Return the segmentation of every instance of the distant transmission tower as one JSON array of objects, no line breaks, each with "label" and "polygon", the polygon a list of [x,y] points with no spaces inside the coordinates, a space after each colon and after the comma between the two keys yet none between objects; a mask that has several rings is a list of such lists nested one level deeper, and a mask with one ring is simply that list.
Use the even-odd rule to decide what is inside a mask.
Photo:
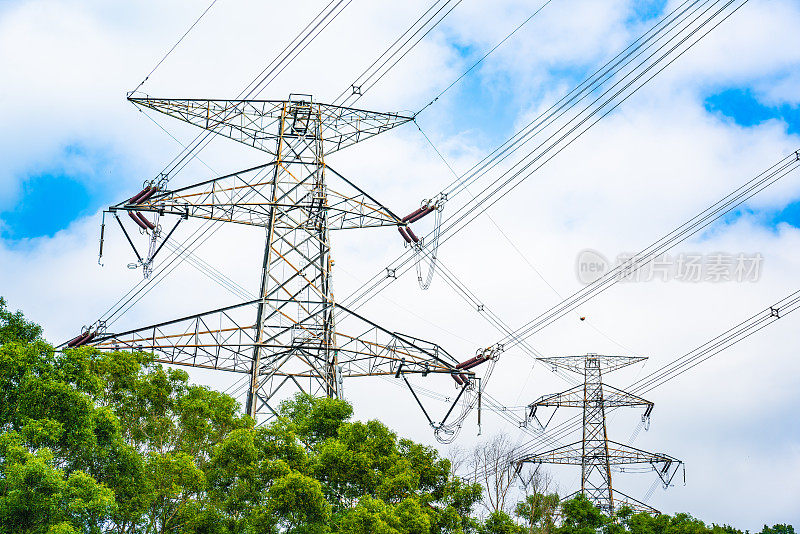
[{"label": "distant transmission tower", "polygon": [[[404,116],[315,103],[310,95],[290,95],[289,100],[207,100],[128,97],[135,105],[154,110],[263,151],[271,157],[267,164],[174,190],[165,190],[165,182],[150,181],[139,194],[109,208],[134,250],[146,277],[155,257],[183,219],[196,218],[265,228],[266,238],[258,299],[124,332],[111,333],[98,323],[68,343],[71,347],[89,344],[104,350],[141,350],[155,353],[158,362],[250,375],[246,409],[251,416],[273,417],[280,400],[299,390],[315,396],[340,397],[343,377],[388,375],[397,378],[410,374],[449,374],[462,391],[473,386],[473,372],[458,367],[458,361],[437,345],[385,329],[335,302],[333,293],[330,231],[395,225],[409,246],[423,245],[408,225],[442,207],[431,200],[402,219],[327,164],[326,156],[412,120]],[[126,213],[149,241],[148,254],[140,255],[119,214]],[[164,238],[158,221],[169,215],[176,221]],[[346,330],[337,329],[337,321],[345,322]],[[446,423],[429,420],[436,429]]]},{"label": "distant transmission tower", "polygon": [[529,417],[535,418],[538,407],[577,407],[583,410],[582,430],[583,434],[580,441],[545,452],[527,456],[518,460],[518,466],[523,463],[581,465],[581,488],[566,499],[579,493],[584,495],[604,512],[612,513],[626,504],[636,512],[659,513],[655,509],[614,489],[612,485],[612,469],[616,466],[636,464],[650,465],[666,488],[670,484],[682,462],[665,454],[647,452],[633,447],[609,440],[607,435],[606,408],[637,406],[645,407],[643,422],[648,419],[653,408],[654,403],[603,383],[603,375],[646,359],[642,357],[614,356],[590,354],[582,356],[546,357],[537,359],[547,364],[583,375],[584,383],[563,392],[544,396],[529,405]]}]

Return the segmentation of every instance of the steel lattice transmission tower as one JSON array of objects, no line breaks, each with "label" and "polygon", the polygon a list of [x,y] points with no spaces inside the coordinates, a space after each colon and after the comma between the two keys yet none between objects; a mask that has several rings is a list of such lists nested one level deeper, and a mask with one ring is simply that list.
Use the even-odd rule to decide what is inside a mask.
[{"label": "steel lattice transmission tower", "polygon": [[665,454],[648,452],[607,439],[606,409],[613,408],[640,406],[645,408],[643,421],[650,416],[654,403],[603,383],[603,375],[647,359],[643,357],[613,356],[590,354],[583,356],[545,357],[537,359],[551,366],[583,375],[583,383],[561,393],[546,395],[529,405],[529,417],[536,418],[536,410],[541,407],[570,407],[582,409],[582,437],[580,441],[544,452],[530,455],[518,460],[518,464],[526,463],[572,465],[581,465],[581,488],[569,497],[581,493],[606,513],[612,513],[623,505],[627,505],[637,512],[658,513],[655,509],[614,489],[612,482],[612,469],[616,466],[636,464],[650,465],[665,486],[669,485],[682,462]]},{"label": "steel lattice transmission tower", "polygon": [[[268,153],[270,161],[264,165],[170,191],[157,181],[148,182],[142,192],[109,208],[146,270],[182,220],[194,218],[261,227],[267,232],[258,299],[120,333],[106,332],[102,325],[87,330],[71,346],[89,344],[103,350],[142,350],[155,353],[158,362],[249,374],[250,382],[246,404],[248,414],[273,416],[280,396],[299,390],[316,396],[340,397],[343,377],[440,373],[453,375],[462,388],[470,387],[473,373],[456,368],[458,361],[437,345],[387,330],[336,303],[332,288],[331,231],[384,226],[398,226],[405,238],[409,224],[437,208],[430,203],[402,219],[329,166],[326,156],[412,120],[399,114],[381,113],[317,103],[308,95],[293,95],[287,100],[210,100],[128,97],[135,105],[157,111]],[[150,239],[148,255],[141,256],[118,214],[124,211]],[[176,221],[164,237],[159,222],[170,216]],[[337,330],[337,322],[345,322],[348,330]]]}]

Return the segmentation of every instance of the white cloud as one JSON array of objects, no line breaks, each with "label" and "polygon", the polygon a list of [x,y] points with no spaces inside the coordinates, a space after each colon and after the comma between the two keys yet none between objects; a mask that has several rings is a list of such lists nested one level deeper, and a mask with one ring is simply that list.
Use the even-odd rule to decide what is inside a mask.
[{"label": "white cloud", "polygon": [[[744,129],[707,113],[701,103],[707,89],[762,80],[797,66],[797,6],[790,2],[751,2],[711,36],[574,145],[490,210],[490,214],[549,282],[564,296],[580,288],[573,272],[576,253],[592,247],[609,256],[638,250],[799,146],[777,122]],[[0,89],[0,110],[14,127],[0,132],[3,162],[1,203],[13,197],[26,170],[48,161],[75,139],[110,148],[124,162],[126,181],[118,190],[125,193],[156,173],[175,152],[175,144],[123,99],[204,6],[197,2],[165,2],[110,7],[106,2],[38,2],[15,3],[0,10],[0,69],[15,73]],[[666,511],[690,511],[702,518],[753,530],[765,523],[800,521],[796,507],[800,489],[791,477],[800,461],[793,407],[798,404],[795,320],[792,315],[649,395],[657,402],[652,428],[634,443],[687,460],[687,486],[656,493],[652,503]],[[588,321],[567,317],[530,340],[543,353],[624,352],[620,345],[651,357],[644,371],[653,370],[796,289],[800,232],[795,228],[766,229],[745,218],[678,248],[683,251],[759,252],[765,256],[762,280],[752,284],[620,284],[578,310]],[[124,267],[133,258],[118,230],[107,220],[105,268],[96,265],[99,214],[74,223],[56,235],[15,246],[0,245],[2,294],[44,325],[48,338],[63,341],[113,303],[140,275]],[[314,3],[220,3],[143,87],[154,95],[231,97],[320,6]],[[638,30],[626,26],[630,3],[552,2],[510,46],[499,50],[481,74],[488,84],[495,75],[520,89],[514,115],[523,124],[527,110],[552,101],[566,85],[552,68],[591,66],[610,56]],[[424,8],[421,2],[353,4],[263,96],[281,98],[294,89],[333,99]],[[451,39],[483,50],[520,22],[532,8],[518,1],[490,5],[464,1],[446,27],[408,57],[364,100],[367,107],[392,110],[418,106],[457,76],[463,61],[450,45]],[[507,322],[518,326],[559,300],[483,216],[441,248],[442,259]],[[410,211],[452,178],[412,125],[330,157],[329,163],[400,213]],[[465,359],[500,337],[439,280],[423,294],[410,274],[364,308],[365,314],[388,327],[436,341]],[[234,298],[186,266],[152,291],[118,326],[134,326],[233,302]],[[335,286],[339,300],[400,253],[403,242],[392,228],[334,234]],[[432,443],[430,432],[409,393],[366,379],[344,385],[360,417],[381,417],[402,433]],[[509,405],[524,405],[540,395],[565,388],[564,383],[517,351],[508,351],[499,363],[488,390]],[[200,255],[248,287],[256,286],[263,235],[252,229],[224,229],[205,243]],[[484,153],[481,123],[451,137],[432,120],[429,132],[462,171]],[[202,155],[220,173],[242,168],[262,157],[220,140]],[[800,178],[791,175],[750,203],[758,209],[779,208],[800,195]],[[484,434],[503,431],[517,437],[518,429],[485,412]],[[637,420],[619,416],[613,430],[624,442]],[[199,164],[175,180],[180,186],[211,173]],[[798,85],[786,76],[774,99],[791,99]],[[650,487],[644,476],[620,477],[622,488]],[[158,119],[183,140],[192,138],[192,129]],[[197,379],[228,386],[230,378],[199,372]],[[610,383],[624,387],[639,370],[611,376]],[[465,444],[476,440],[473,417],[462,434]],[[447,379],[427,385],[451,393]],[[445,109],[458,111],[458,98]]]}]

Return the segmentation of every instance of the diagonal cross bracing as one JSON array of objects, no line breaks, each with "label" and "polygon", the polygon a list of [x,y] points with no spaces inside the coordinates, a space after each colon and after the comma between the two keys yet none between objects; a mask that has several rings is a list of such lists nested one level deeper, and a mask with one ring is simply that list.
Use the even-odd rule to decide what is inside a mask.
[{"label": "diagonal cross bracing", "polygon": [[276,156],[278,141],[281,137],[282,125],[287,125],[285,136],[302,135],[312,129],[324,146],[325,153],[329,154],[379,134],[404,123],[411,121],[412,117],[391,113],[383,113],[310,102],[308,107],[294,107],[286,114],[284,107],[287,101],[275,100],[223,100],[201,99],[170,99],[130,96],[129,100],[137,106],[151,109],[256,148]]},{"label": "diagonal cross bracing", "polygon": [[618,493],[612,486],[611,467],[615,465],[649,464],[664,483],[669,484],[681,461],[662,453],[652,453],[607,439],[606,408],[628,406],[645,406],[645,417],[649,417],[653,403],[635,395],[603,383],[603,374],[647,359],[642,357],[612,356],[590,354],[582,356],[572,356],[537,358],[542,362],[583,375],[584,383],[563,392],[544,396],[528,406],[530,415],[535,418],[536,410],[541,407],[572,407],[581,408],[583,413],[582,436],[580,441],[544,452],[527,456],[518,461],[542,464],[581,465],[581,487],[579,491],[603,511],[611,514],[625,504],[636,510],[658,513],[643,503]]},{"label": "diagonal cross bracing", "polygon": [[[272,417],[280,399],[299,391],[318,396],[340,397],[344,377],[450,374],[463,389],[475,373],[458,369],[458,361],[437,345],[388,330],[336,304],[332,287],[331,230],[406,225],[400,217],[325,163],[326,155],[411,120],[392,113],[378,113],[314,103],[309,96],[281,101],[242,101],[130,98],[135,104],[153,109],[221,135],[255,147],[271,155],[269,163],[171,191],[162,184],[151,184],[134,197],[110,207],[109,211],[127,211],[154,241],[160,237],[159,218],[168,215],[241,224],[264,229],[265,237],[258,298],[235,305],[120,333],[95,332],[89,343],[102,350],[140,350],[154,353],[158,362],[248,374],[249,384],[246,405],[249,415]],[[346,331],[336,331],[335,312],[348,318]],[[153,224],[146,213],[156,214]]]}]

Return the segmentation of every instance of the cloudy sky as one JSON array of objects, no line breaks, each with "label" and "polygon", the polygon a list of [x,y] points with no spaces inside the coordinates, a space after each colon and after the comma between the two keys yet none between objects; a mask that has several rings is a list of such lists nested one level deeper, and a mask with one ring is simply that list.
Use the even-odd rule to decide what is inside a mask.
[{"label": "cloudy sky", "polygon": [[[616,110],[439,249],[442,261],[489,307],[510,325],[521,325],[583,286],[576,275],[576,259],[588,248],[610,260],[637,251],[800,147],[800,4],[787,0],[753,0]],[[143,114],[124,100],[207,6],[207,2],[168,0],[139,2],[0,0],[0,108],[5,126],[0,133],[0,295],[44,325],[46,337],[59,343],[99,317],[141,279],[141,271],[125,268],[134,258],[119,231],[108,229],[103,266],[96,262],[101,209],[140,190],[143,181],[153,178],[196,132],[165,117]],[[639,432],[632,445],[667,453],[686,461],[686,483],[654,492],[647,502],[666,512],[687,511],[704,519],[751,529],[779,522],[800,523],[800,454],[798,318],[791,315],[647,395],[657,404],[649,431]],[[649,361],[608,377],[619,388],[701,344],[797,289],[800,264],[800,173],[787,176],[728,217],[671,251],[672,257],[761,257],[757,281],[657,280],[619,284],[530,339],[533,348],[548,356],[591,352],[650,356]],[[458,174],[465,171],[674,8],[673,1],[554,0],[419,118],[419,124]],[[317,1],[220,0],[139,89],[153,96],[233,98],[325,4]],[[542,2],[465,0],[358,103],[362,107],[384,111],[419,110],[540,6]],[[429,2],[354,2],[266,88],[261,97],[283,99],[291,92],[313,94],[317,101],[331,101],[429,6]],[[410,124],[329,158],[328,162],[400,214],[410,211],[453,180],[450,172],[415,126]],[[371,301],[361,311],[386,327],[435,341],[464,359],[503,337],[438,278],[427,292],[420,291],[412,270]],[[186,262],[149,292],[112,327],[126,329],[232,303],[238,299]],[[402,241],[392,228],[334,235],[336,297],[341,300],[404,251]],[[436,444],[409,392],[376,379],[344,384],[360,418],[380,417],[405,436]],[[503,353],[486,389],[520,419],[525,403],[570,385],[519,350]],[[222,228],[197,250],[198,256],[252,292],[256,290],[263,235],[255,230]],[[264,162],[264,155],[218,139],[170,183],[181,186]],[[474,416],[467,420],[459,441],[463,447],[499,432],[522,444],[532,436],[496,414],[486,413],[480,439]],[[637,428],[638,412],[610,416],[609,436],[626,443]],[[652,474],[618,474],[614,486],[638,498],[652,486]],[[196,373],[195,380],[227,389],[231,377]],[[563,493],[574,491],[578,472],[556,472]],[[451,382],[419,384],[453,396]],[[454,201],[442,212],[445,220],[460,204]]]}]

